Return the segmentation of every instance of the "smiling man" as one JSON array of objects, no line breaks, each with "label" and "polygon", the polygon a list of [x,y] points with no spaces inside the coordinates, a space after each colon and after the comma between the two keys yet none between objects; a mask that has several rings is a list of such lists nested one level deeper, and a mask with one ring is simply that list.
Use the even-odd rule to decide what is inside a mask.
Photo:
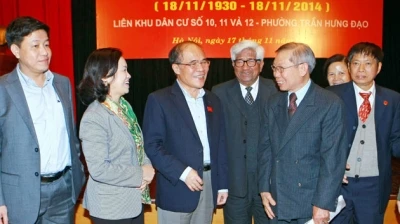
[{"label": "smiling man", "polygon": [[291,42],[283,45],[277,49],[272,68],[279,89],[283,92],[273,95],[267,102],[263,116],[264,119],[261,128],[258,160],[259,178],[259,188],[266,213],[272,219],[270,223],[289,224],[303,224],[312,218],[316,224],[328,223],[330,217],[329,211],[336,211],[336,200],[339,195],[341,183],[345,169],[346,157],[346,141],[343,102],[334,94],[320,87],[311,81],[310,75],[315,67],[316,62],[314,54],[307,44]]},{"label": "smiling man", "polygon": [[218,98],[211,92],[203,89],[209,68],[210,62],[206,59],[205,54],[200,45],[190,41],[180,43],[173,47],[169,54],[169,60],[177,78],[175,83],[171,86],[154,92],[149,95],[145,108],[143,126],[145,150],[157,172],[156,177],[156,200],[159,224],[170,224],[211,223],[215,206],[225,204],[228,194],[226,151],[224,118],[221,104]]},{"label": "smiling man", "polygon": [[376,84],[374,80],[382,69],[383,53],[380,47],[373,43],[361,42],[352,46],[348,54],[348,67],[353,81],[342,85],[328,88],[342,98],[346,107],[346,127],[348,134],[348,157],[347,161],[349,168],[346,172],[347,184],[343,184],[341,191],[346,202],[346,206],[332,223],[347,223],[378,224],[383,223],[384,215],[389,199],[391,188],[391,156],[400,157],[400,94]]},{"label": "smiling man", "polygon": [[261,77],[259,77],[264,65],[264,48],[256,42],[249,40],[244,40],[232,46],[230,51],[232,64],[236,78],[213,87],[212,91],[220,98],[223,105],[225,117],[228,160],[229,199],[223,209],[224,213],[224,224],[243,224],[252,223],[253,218],[255,224],[265,224],[270,222],[264,210],[258,190],[257,165],[257,149],[259,138],[261,115],[267,99],[278,90],[272,80]]},{"label": "smiling man", "polygon": [[79,159],[80,149],[75,127],[71,87],[68,78],[52,72],[49,69],[52,54],[49,37],[49,26],[31,17],[20,17],[11,22],[8,26],[6,32],[7,43],[12,52],[19,62],[17,66],[12,72],[0,77],[0,167],[1,171],[0,186],[0,218],[3,224],[14,223],[73,223],[75,211],[74,206],[84,182],[83,166]]}]

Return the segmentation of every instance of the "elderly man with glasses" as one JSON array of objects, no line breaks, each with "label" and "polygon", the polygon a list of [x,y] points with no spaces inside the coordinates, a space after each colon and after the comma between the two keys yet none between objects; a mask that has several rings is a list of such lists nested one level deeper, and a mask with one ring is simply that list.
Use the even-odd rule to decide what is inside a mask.
[{"label": "elderly man with glasses", "polygon": [[263,120],[261,127],[258,161],[259,181],[259,188],[266,213],[272,219],[270,224],[303,224],[312,218],[315,224],[328,223],[331,217],[329,211],[335,211],[346,163],[347,149],[344,112],[344,105],[340,98],[312,82],[310,75],[316,64],[314,53],[307,44],[291,42],[283,45],[276,50],[276,55],[272,67],[275,79],[281,92],[270,97],[262,114]]},{"label": "elderly man with glasses", "polygon": [[215,86],[212,90],[221,99],[224,109],[227,139],[228,161],[229,196],[226,204],[224,207],[224,222],[227,224],[244,224],[251,223],[254,218],[254,224],[269,223],[268,218],[263,208],[261,198],[258,192],[257,167],[257,148],[259,136],[262,110],[269,96],[278,91],[273,81],[259,76],[264,64],[263,60],[264,56],[264,48],[255,42],[248,40],[244,40],[232,46],[230,52],[231,54],[232,64],[236,78]]},{"label": "elderly man with glasses", "polygon": [[209,68],[209,63],[201,46],[193,42],[187,41],[176,45],[170,50],[169,59],[172,68],[177,78],[175,83],[171,86],[154,92],[149,95],[146,105],[144,116],[143,127],[145,150],[153,165],[156,169],[156,199],[158,218],[158,224],[187,224],[194,223],[211,224],[215,206],[225,204],[228,194],[224,117],[221,103],[216,95],[203,88]]}]

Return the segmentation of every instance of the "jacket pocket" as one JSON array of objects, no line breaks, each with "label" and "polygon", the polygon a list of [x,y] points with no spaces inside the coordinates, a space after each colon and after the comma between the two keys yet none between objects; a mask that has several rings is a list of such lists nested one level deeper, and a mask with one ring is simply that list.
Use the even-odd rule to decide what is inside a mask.
[{"label": "jacket pocket", "polygon": [[15,186],[19,186],[19,179],[20,177],[18,175],[5,173],[6,172],[2,172],[1,174],[2,184],[5,184]]}]

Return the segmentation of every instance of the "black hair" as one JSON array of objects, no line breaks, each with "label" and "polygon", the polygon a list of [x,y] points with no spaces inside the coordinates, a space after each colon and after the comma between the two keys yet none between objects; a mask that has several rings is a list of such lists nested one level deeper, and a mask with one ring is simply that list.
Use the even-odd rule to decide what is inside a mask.
[{"label": "black hair", "polygon": [[382,50],[380,47],[373,43],[367,42],[360,42],[352,46],[348,53],[347,57],[349,62],[351,62],[352,59],[355,54],[363,54],[368,56],[372,56],[374,58],[379,62],[382,62],[383,60],[384,55]]},{"label": "black hair", "polygon": [[181,62],[181,58],[183,50],[183,49],[189,45],[195,45],[199,47],[200,48],[202,48],[201,45],[198,44],[192,41],[185,41],[178,44],[177,44],[170,50],[169,55],[169,60],[170,64],[180,63]]},{"label": "black hair", "polygon": [[19,17],[14,20],[7,26],[6,33],[6,40],[9,47],[13,44],[15,44],[19,47],[25,36],[27,36],[33,32],[39,30],[44,30],[47,34],[49,37],[49,30],[50,30],[49,26],[42,22],[32,17],[26,16],[22,17]]},{"label": "black hair", "polygon": [[109,90],[109,85],[105,85],[102,79],[108,77],[113,77],[117,71],[119,59],[122,57],[122,51],[116,48],[102,48],[94,51],[90,54],[86,62],[84,70],[83,78],[78,86],[78,94],[81,100],[84,105],[88,105],[95,100],[102,102],[105,100]]},{"label": "black hair", "polygon": [[348,63],[347,58],[345,55],[341,54],[334,54],[325,61],[323,68],[323,75],[326,77],[328,73],[328,68],[332,63],[339,62],[344,62],[346,65],[346,67]]}]

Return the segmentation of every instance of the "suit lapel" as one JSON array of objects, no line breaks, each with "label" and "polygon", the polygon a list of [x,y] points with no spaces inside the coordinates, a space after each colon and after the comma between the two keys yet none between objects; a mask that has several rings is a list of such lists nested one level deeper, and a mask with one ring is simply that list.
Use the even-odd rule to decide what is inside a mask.
[{"label": "suit lapel", "polygon": [[[207,135],[210,148],[213,138],[214,134],[210,131],[215,130],[219,130],[211,126],[214,124],[218,124],[217,122],[213,122],[214,117],[213,114],[213,107],[212,103],[208,98],[207,93],[206,93],[203,98],[205,110],[206,123],[207,127]],[[196,132],[197,134],[197,131]]]},{"label": "suit lapel", "polygon": [[259,100],[259,105],[261,109],[261,112],[264,109],[266,101],[267,101],[267,97],[269,96],[267,87],[266,86],[260,76],[259,81],[259,83],[258,92],[256,100]]},{"label": "suit lapel", "polygon": [[62,85],[62,84],[59,79],[59,77],[55,74],[54,73],[53,86],[53,87],[62,105],[63,110],[64,114],[65,123],[66,125],[69,138],[71,138],[71,135],[70,130],[74,129],[71,126],[72,122],[69,120],[71,119],[73,115],[71,114],[70,113],[71,110],[69,101],[69,92],[66,85]]},{"label": "suit lapel", "polygon": [[19,112],[20,115],[22,119],[23,119],[31,134],[35,140],[38,145],[38,143],[36,133],[34,127],[29,109],[25,96],[25,95],[20,82],[18,76],[17,70],[15,69],[10,76],[8,76],[7,80],[9,84],[6,87],[6,89],[15,106]]},{"label": "suit lapel", "polygon": [[354,87],[352,82],[345,84],[349,86],[348,87],[343,94],[345,96],[341,97],[345,104],[348,109],[349,113],[356,121],[357,124],[358,120],[357,105]]},{"label": "suit lapel", "polygon": [[278,127],[280,134],[282,137],[285,133],[288,125],[288,120],[287,101],[287,93],[282,93],[281,92],[279,101],[276,107],[273,108],[274,117],[276,118],[276,122],[278,123],[277,127]]},{"label": "suit lapel", "polygon": [[375,121],[379,121],[382,117],[384,113],[386,105],[388,104],[387,100],[384,99],[383,93],[381,87],[376,85],[376,92],[374,104],[375,114]]},{"label": "suit lapel", "polygon": [[227,90],[228,92],[228,97],[233,104],[237,107],[242,115],[242,116],[246,116],[245,112],[246,110],[242,101],[244,101],[244,99],[241,93],[242,93],[241,91],[239,82],[236,80],[232,86]]},{"label": "suit lapel", "polygon": [[298,107],[295,113],[288,124],[286,131],[280,145],[279,150],[283,148],[289,141],[299,130],[314,114],[317,109],[315,105],[315,87],[313,83],[312,82],[305,96]]},{"label": "suit lapel", "polygon": [[192,132],[195,137],[200,141],[200,137],[199,136],[192,117],[190,110],[188,106],[185,98],[182,91],[179,86],[176,80],[171,91],[174,96],[173,98],[173,102],[176,106],[178,113],[179,113],[191,132]]},{"label": "suit lapel", "polygon": [[[103,104],[99,103],[99,107],[103,109],[110,115],[112,120],[114,121],[115,125],[116,126],[122,131],[132,144],[136,145],[136,144],[129,129],[125,123],[112,111],[105,106]],[[140,129],[140,126],[139,127]]]}]

